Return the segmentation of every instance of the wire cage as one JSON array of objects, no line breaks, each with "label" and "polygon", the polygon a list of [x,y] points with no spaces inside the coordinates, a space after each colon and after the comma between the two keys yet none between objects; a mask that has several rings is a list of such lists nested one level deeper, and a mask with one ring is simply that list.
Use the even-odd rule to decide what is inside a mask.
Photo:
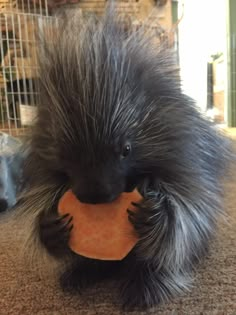
[{"label": "wire cage", "polygon": [[48,28],[55,18],[51,16],[47,0],[0,0],[0,130],[15,136],[19,136],[25,133],[26,128],[30,126],[34,120],[36,114],[37,94],[37,41],[35,36],[36,32],[43,29],[45,24]]}]

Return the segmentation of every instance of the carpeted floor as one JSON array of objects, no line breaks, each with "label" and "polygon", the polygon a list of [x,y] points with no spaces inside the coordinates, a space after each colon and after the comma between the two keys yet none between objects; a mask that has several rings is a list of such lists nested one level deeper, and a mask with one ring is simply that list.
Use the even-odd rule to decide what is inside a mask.
[{"label": "carpeted floor", "polygon": [[[26,267],[20,258],[19,251],[21,239],[16,237],[16,228],[24,230],[24,227],[14,227],[14,229],[10,229],[8,224],[0,224],[0,238],[1,242],[0,257],[0,315],[118,315],[124,314],[119,308],[118,302],[116,300],[116,291],[114,286],[111,282],[102,287],[98,287],[88,290],[81,296],[76,296],[66,295],[61,292],[53,276],[46,274],[43,276]],[[234,175],[231,182],[226,183],[227,193],[226,206],[229,217],[228,223],[220,222],[218,237],[212,247],[210,255],[199,268],[192,290],[182,298],[178,298],[174,302],[143,313],[128,313],[131,315],[151,314],[162,315],[236,315],[236,181]]]}]

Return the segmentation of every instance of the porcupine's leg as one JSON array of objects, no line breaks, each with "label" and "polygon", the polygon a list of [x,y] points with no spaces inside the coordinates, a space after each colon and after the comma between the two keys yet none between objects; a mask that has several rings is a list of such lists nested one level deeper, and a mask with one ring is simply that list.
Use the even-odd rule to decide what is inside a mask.
[{"label": "porcupine's leg", "polygon": [[206,251],[212,225],[210,213],[205,208],[185,200],[169,191],[167,187],[160,185],[159,190],[147,192],[142,203],[138,205],[138,211],[135,213],[129,212],[130,219],[134,226],[140,237],[140,241],[134,249],[127,257],[124,261],[123,272],[123,281],[121,285],[121,295],[123,306],[129,310],[135,307],[144,308],[151,307],[163,301],[166,301],[187,289],[191,279],[190,275],[193,264],[199,260]]},{"label": "porcupine's leg", "polygon": [[68,214],[61,216],[55,211],[50,212],[46,212],[41,213],[38,219],[39,236],[40,240],[43,245],[47,250],[49,254],[57,258],[63,258],[67,255],[71,253],[71,251],[69,248],[68,243],[70,235],[70,231],[72,230],[73,226],[72,221],[72,217]]},{"label": "porcupine's leg", "polygon": [[112,261],[101,261],[79,256],[77,254],[73,262],[61,276],[60,279],[60,284],[63,290],[68,291],[76,291],[80,292],[85,288],[92,286],[97,283],[110,278],[114,279],[119,274],[120,266],[120,262]]}]

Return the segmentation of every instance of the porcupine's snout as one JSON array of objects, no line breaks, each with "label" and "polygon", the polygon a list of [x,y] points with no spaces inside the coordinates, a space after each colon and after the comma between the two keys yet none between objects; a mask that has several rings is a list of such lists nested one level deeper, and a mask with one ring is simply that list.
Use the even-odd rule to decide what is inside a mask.
[{"label": "porcupine's snout", "polygon": [[112,170],[108,168],[108,170],[101,172],[101,170],[98,166],[97,168],[90,171],[88,169],[84,174],[80,174],[80,176],[73,176],[71,180],[72,182],[71,188],[73,192],[80,201],[84,203],[96,204],[103,203],[108,203],[114,201],[125,189],[125,178],[120,174],[116,174],[119,172],[112,172]]},{"label": "porcupine's snout", "polygon": [[102,187],[98,182],[97,184],[93,183],[93,186],[90,186],[90,188],[85,190],[86,189],[80,189],[72,188],[73,192],[79,200],[83,203],[95,204],[112,202],[114,200],[118,197],[117,195],[113,193],[109,187]]}]

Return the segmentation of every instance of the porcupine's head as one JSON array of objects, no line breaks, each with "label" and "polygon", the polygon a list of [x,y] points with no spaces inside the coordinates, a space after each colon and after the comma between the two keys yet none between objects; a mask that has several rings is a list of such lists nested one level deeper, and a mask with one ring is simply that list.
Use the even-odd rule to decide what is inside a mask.
[{"label": "porcupine's head", "polygon": [[109,15],[100,21],[92,19],[85,22],[74,13],[59,29],[45,49],[46,53],[41,55],[41,82],[39,114],[32,141],[32,149],[46,169],[64,174],[76,195],[82,202],[95,203],[109,202],[115,199],[121,192],[133,190],[140,180],[148,174],[152,174],[158,167],[158,159],[163,160],[166,143],[162,135],[165,131],[165,108],[166,103],[165,98],[178,98],[180,91],[178,81],[170,64],[170,58],[147,39],[142,32],[124,31]]}]

